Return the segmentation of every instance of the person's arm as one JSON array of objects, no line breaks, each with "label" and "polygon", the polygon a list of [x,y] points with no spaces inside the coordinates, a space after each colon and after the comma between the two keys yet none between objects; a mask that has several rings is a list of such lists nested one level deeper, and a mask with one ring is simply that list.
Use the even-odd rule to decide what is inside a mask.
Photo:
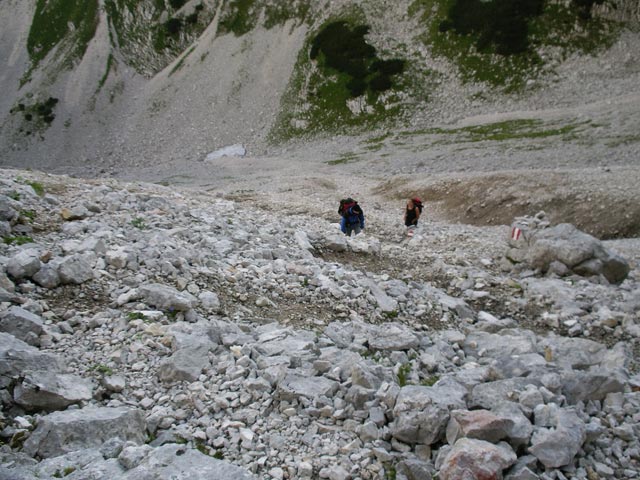
[{"label": "person's arm", "polygon": [[347,229],[346,228],[346,218],[343,216],[341,219],[340,224],[340,228],[342,232],[346,234]]},{"label": "person's arm", "polygon": [[421,213],[419,208],[418,207],[414,207],[415,209],[416,219],[416,223],[417,221],[420,217]]},{"label": "person's arm", "polygon": [[363,229],[365,228],[365,221],[363,212],[360,212],[359,217],[360,224],[360,228]]}]

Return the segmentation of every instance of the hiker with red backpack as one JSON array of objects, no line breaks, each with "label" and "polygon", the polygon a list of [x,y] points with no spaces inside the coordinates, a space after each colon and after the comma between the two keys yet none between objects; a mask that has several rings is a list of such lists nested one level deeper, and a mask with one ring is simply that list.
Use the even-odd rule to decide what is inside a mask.
[{"label": "hiker with red backpack", "polygon": [[364,214],[362,209],[358,204],[358,202],[350,198],[340,200],[338,212],[341,216],[340,229],[346,236],[351,236],[352,231],[356,236],[365,228]]},{"label": "hiker with red backpack", "polygon": [[422,201],[418,198],[413,198],[408,200],[405,211],[404,216],[404,221],[407,228],[407,235],[413,236],[414,230],[418,225],[418,221],[422,212],[423,206]]}]

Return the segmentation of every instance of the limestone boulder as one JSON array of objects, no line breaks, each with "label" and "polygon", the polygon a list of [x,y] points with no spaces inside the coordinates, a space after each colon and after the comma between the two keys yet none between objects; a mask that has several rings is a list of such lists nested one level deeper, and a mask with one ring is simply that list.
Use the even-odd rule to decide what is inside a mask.
[{"label": "limestone boulder", "polygon": [[27,373],[23,379],[15,386],[13,393],[13,401],[29,412],[40,411],[52,411],[64,409],[70,405],[91,400],[94,386],[92,382],[76,375],[66,374],[55,374],[40,371]]},{"label": "limestone boulder", "polygon": [[35,430],[25,443],[23,451],[32,457],[47,458],[58,456],[74,451],[93,447],[98,448],[102,446],[104,442],[114,437],[140,444],[144,443],[146,437],[145,422],[141,411],[124,407],[113,408],[105,407],[88,407],[86,408],[52,413],[39,419]]},{"label": "limestone boulder", "polygon": [[31,345],[40,346],[39,337],[43,331],[43,321],[39,316],[19,307],[15,306],[0,314],[0,331],[8,333],[21,340]]},{"label": "limestone boulder", "polygon": [[499,480],[503,478],[503,472],[517,461],[517,457],[514,451],[506,444],[495,445],[483,440],[460,438],[445,457],[439,472],[439,480],[451,480],[492,479]]},{"label": "limestone boulder", "polygon": [[332,397],[339,388],[339,383],[324,377],[317,376],[315,377],[310,377],[294,373],[290,373],[277,385],[277,395],[284,400],[292,400],[301,397],[312,399],[321,396]]},{"label": "limestone boulder", "polygon": [[182,292],[172,287],[160,284],[149,284],[141,286],[138,290],[141,299],[149,305],[162,310],[187,311],[195,307],[198,301],[194,296],[187,292]]},{"label": "limestone boulder", "polygon": [[509,434],[514,424],[512,420],[508,418],[487,410],[476,410],[472,411],[464,410],[455,410],[451,412],[450,419],[446,431],[446,435],[448,443],[455,444],[457,440],[464,437],[477,439],[495,443],[509,436]]},{"label": "limestone boulder", "polygon": [[466,409],[466,401],[467,391],[465,387],[455,382],[451,382],[441,385],[437,383],[433,387],[423,386],[403,386],[395,402],[393,413],[395,419],[391,426],[391,435],[404,443],[430,445],[442,439],[450,417],[450,411]]},{"label": "limestone boulder", "polygon": [[531,445],[528,451],[535,456],[546,468],[559,468],[571,464],[582,446],[586,439],[586,426],[574,411],[566,409],[558,409],[553,428],[541,428],[534,433],[531,439]]},{"label": "limestone boulder", "polygon": [[39,252],[35,249],[27,249],[19,252],[10,258],[9,259],[6,265],[7,273],[12,277],[17,280],[28,278],[30,278],[38,272],[42,265],[39,256]]},{"label": "limestone boulder", "polygon": [[42,371],[52,373],[60,373],[63,369],[62,361],[55,355],[43,352],[36,348],[20,340],[9,334],[0,332],[0,388],[5,388],[16,379],[30,371]]}]

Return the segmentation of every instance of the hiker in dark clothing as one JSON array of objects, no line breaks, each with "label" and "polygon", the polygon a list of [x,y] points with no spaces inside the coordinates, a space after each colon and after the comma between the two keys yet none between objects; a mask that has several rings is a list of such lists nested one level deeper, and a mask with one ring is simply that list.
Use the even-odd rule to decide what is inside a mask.
[{"label": "hiker in dark clothing", "polygon": [[364,214],[362,209],[355,200],[348,198],[340,201],[338,212],[341,216],[341,221],[340,226],[341,230],[345,235],[350,236],[352,232],[356,235],[360,233],[364,228],[365,226]]},{"label": "hiker in dark clothing", "polygon": [[405,212],[404,217],[405,227],[417,227],[419,218],[421,214],[422,208],[422,202],[418,199],[410,199],[407,203]]}]

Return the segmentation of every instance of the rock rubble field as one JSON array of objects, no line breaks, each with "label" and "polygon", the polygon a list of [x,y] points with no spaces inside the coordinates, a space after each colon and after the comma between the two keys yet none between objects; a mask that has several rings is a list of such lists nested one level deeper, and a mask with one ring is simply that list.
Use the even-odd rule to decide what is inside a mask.
[{"label": "rock rubble field", "polygon": [[567,224],[551,225],[544,214],[515,220],[523,237],[510,241],[511,227],[476,227],[427,219],[410,240],[392,226],[397,212],[371,207],[365,234],[348,239],[328,217],[300,214],[292,209],[263,209],[210,192],[111,180],[83,180],[5,169],[0,174],[0,368],[0,479],[23,480],[65,478],[69,480],[233,479],[477,479],[540,480],[640,478],[640,379],[637,358],[640,336],[640,244],[634,239],[601,242]]}]

